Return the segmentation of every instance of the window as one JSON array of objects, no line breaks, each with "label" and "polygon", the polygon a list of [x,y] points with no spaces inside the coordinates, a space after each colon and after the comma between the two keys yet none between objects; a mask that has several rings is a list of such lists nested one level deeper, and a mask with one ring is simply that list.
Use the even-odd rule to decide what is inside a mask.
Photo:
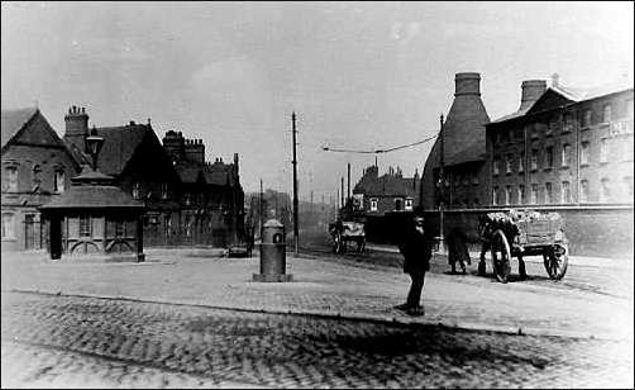
[{"label": "window", "polygon": [[604,138],[600,140],[600,163],[604,163],[608,162],[608,139]]},{"label": "window", "polygon": [[518,166],[518,172],[520,173],[524,172],[524,167],[525,153],[521,151]]},{"label": "window", "polygon": [[600,196],[600,200],[601,202],[605,202],[609,201],[611,195],[610,190],[610,182],[608,178],[602,178],[601,181]]},{"label": "window", "polygon": [[172,223],[171,216],[169,215],[165,215],[164,218],[164,236],[167,238],[169,238],[171,234]]},{"label": "window", "polygon": [[537,204],[538,200],[538,186],[537,184],[533,184],[531,185],[530,202],[532,204]]},{"label": "window", "polygon": [[580,161],[581,165],[588,165],[589,163],[589,154],[590,146],[589,142],[582,142],[581,145],[580,157]]},{"label": "window", "polygon": [[65,174],[63,170],[56,170],[54,176],[54,192],[59,193],[63,193],[65,189]]},{"label": "window", "polygon": [[405,201],[405,210],[412,210],[413,208],[413,200],[409,198],[408,197]]},{"label": "window", "polygon": [[10,192],[17,192],[18,188],[18,169],[15,165],[10,167],[5,168],[6,180],[6,190]]},{"label": "window", "polygon": [[518,205],[519,204],[524,204],[525,202],[525,186],[523,185],[519,185],[517,192]]},{"label": "window", "polygon": [[564,124],[563,133],[569,132],[573,131],[574,124],[573,121],[573,116],[570,114],[565,114],[564,119]]},{"label": "window", "polygon": [[553,168],[553,161],[554,163],[553,154],[553,146],[549,146],[545,148],[545,169],[549,169]]},{"label": "window", "polygon": [[468,185],[469,179],[469,173],[465,173],[465,174],[461,176],[462,185]]},{"label": "window", "polygon": [[124,237],[125,235],[125,224],[123,220],[119,220],[115,221],[115,236],[118,237]]},{"label": "window", "polygon": [[168,184],[166,183],[162,183],[161,186],[161,199],[165,200],[168,199]]},{"label": "window", "polygon": [[35,164],[33,167],[32,172],[32,183],[34,188],[38,187],[40,185],[41,181],[41,169],[39,164]]},{"label": "window", "polygon": [[564,144],[562,149],[561,162],[562,167],[568,167],[570,166],[571,154],[571,146],[568,144]]},{"label": "window", "polygon": [[510,205],[512,202],[512,187],[510,186],[506,186],[505,191],[505,203],[506,205]]},{"label": "window", "polygon": [[499,173],[499,169],[500,159],[499,157],[495,157],[493,163],[493,175],[498,175]]},{"label": "window", "polygon": [[506,172],[507,174],[511,174],[512,172],[512,167],[513,155],[509,154],[508,153],[506,160]]},{"label": "window", "polygon": [[378,200],[375,198],[371,198],[370,201],[370,211],[377,211],[378,209]]},{"label": "window", "polygon": [[90,216],[86,215],[80,215],[79,222],[79,233],[80,237],[90,237],[91,235],[91,231]]},{"label": "window", "polygon": [[610,104],[603,106],[603,123],[610,123],[611,121],[612,112],[612,108]]},{"label": "window", "polygon": [[140,183],[136,182],[133,185],[132,191],[132,195],[134,199],[138,199],[137,200],[141,198],[141,187]]},{"label": "window", "polygon": [[589,200],[589,184],[587,180],[581,180],[580,185],[580,202],[588,202]]},{"label": "window", "polygon": [[539,152],[537,149],[533,149],[531,153],[530,165],[532,170],[537,170],[538,168]]},{"label": "window", "polygon": [[498,195],[499,189],[498,187],[494,187],[492,193],[492,203],[493,205],[497,205],[498,203]]},{"label": "window", "polygon": [[551,133],[558,130],[559,126],[559,117],[555,116],[551,118],[548,125],[548,133]]},{"label": "window", "polygon": [[14,214],[10,213],[2,213],[2,232],[1,239],[11,239],[15,238],[15,237]]},{"label": "window", "polygon": [[474,207],[477,207],[479,204],[479,200],[480,199],[476,198],[474,200]]},{"label": "window", "polygon": [[545,204],[549,204],[553,203],[553,192],[552,183],[548,182],[546,183],[545,184]]},{"label": "window", "polygon": [[185,206],[186,205],[190,205],[191,203],[191,196],[189,192],[186,192],[184,195]]},{"label": "window", "polygon": [[572,203],[571,202],[571,196],[570,183],[567,181],[563,181],[562,184],[561,203],[566,204]]},{"label": "window", "polygon": [[589,109],[588,109],[584,111],[583,115],[582,126],[583,128],[587,128],[591,126],[592,122],[592,111]]},{"label": "window", "polygon": [[479,183],[479,179],[477,171],[472,174],[472,184],[474,185],[478,185]]},{"label": "window", "polygon": [[397,211],[401,211],[403,208],[403,200],[401,198],[397,198],[396,200],[395,198],[395,210]]}]

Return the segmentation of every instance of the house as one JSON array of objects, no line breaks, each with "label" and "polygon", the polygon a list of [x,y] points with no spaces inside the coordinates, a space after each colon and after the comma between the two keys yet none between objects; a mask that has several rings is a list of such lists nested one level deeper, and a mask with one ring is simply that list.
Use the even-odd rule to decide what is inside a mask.
[{"label": "house", "polygon": [[395,212],[412,211],[414,207],[418,203],[420,178],[417,171],[412,178],[405,178],[400,168],[393,169],[391,166],[386,174],[379,176],[377,166],[373,165],[365,169],[361,178],[353,189],[353,196],[352,200],[354,209],[361,210],[367,215],[382,216],[389,212]]},{"label": "house", "polygon": [[12,110],[1,110],[1,140],[2,192],[1,206],[2,220],[2,250],[28,250],[46,248],[49,228],[41,222],[38,207],[58,197],[66,191],[70,184],[70,178],[79,173],[81,167],[63,140],[59,137],[38,108],[27,108]]}]

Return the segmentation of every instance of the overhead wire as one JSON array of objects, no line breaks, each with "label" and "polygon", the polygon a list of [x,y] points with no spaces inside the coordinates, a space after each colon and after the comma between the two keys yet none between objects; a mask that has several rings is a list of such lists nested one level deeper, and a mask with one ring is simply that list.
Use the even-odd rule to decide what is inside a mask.
[{"label": "overhead wire", "polygon": [[411,143],[393,147],[383,149],[367,150],[352,149],[340,148],[332,148],[328,146],[323,146],[322,149],[323,151],[332,152],[352,153],[363,154],[376,154],[387,153],[398,150],[415,146],[419,145],[437,138],[438,134],[433,135],[435,136],[428,137],[422,140]]}]

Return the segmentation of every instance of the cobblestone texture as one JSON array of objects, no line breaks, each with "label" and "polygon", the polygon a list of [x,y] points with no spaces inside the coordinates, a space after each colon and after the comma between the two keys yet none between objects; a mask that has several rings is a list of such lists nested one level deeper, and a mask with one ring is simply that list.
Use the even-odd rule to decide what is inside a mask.
[{"label": "cobblestone texture", "polygon": [[633,387],[632,342],[514,335],[490,332],[461,330],[426,324],[408,325],[333,319],[294,315],[278,315],[115,300],[3,292],[2,300],[2,386],[91,387],[217,387],[237,385],[294,388],[320,388],[489,387],[536,387],[559,388],[584,387]]}]

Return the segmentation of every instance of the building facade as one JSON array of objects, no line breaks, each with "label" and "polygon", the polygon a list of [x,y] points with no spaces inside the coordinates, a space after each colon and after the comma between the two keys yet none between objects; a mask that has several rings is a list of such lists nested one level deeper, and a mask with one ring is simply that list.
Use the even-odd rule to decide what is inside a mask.
[{"label": "building facade", "polygon": [[11,251],[41,249],[46,247],[48,234],[47,225],[42,222],[38,207],[62,195],[70,186],[70,178],[79,173],[80,167],[63,141],[52,128],[38,108],[2,111],[2,147],[1,151],[2,177],[2,249]]},{"label": "building facade", "polygon": [[558,85],[556,80],[548,89],[544,80],[532,81],[538,97],[526,110],[502,118],[487,125],[487,146],[490,171],[490,205],[495,206],[552,206],[556,205],[567,206],[633,204],[633,87],[618,86],[587,90],[568,88]]},{"label": "building facade", "polygon": [[368,216],[382,216],[390,212],[397,212],[412,211],[419,201],[419,191],[420,180],[418,172],[415,172],[414,176],[410,178],[404,177],[400,168],[395,168],[389,167],[388,172],[380,177],[378,173],[378,166],[374,165],[365,169],[361,178],[353,189],[352,208],[357,211],[361,211]]}]

